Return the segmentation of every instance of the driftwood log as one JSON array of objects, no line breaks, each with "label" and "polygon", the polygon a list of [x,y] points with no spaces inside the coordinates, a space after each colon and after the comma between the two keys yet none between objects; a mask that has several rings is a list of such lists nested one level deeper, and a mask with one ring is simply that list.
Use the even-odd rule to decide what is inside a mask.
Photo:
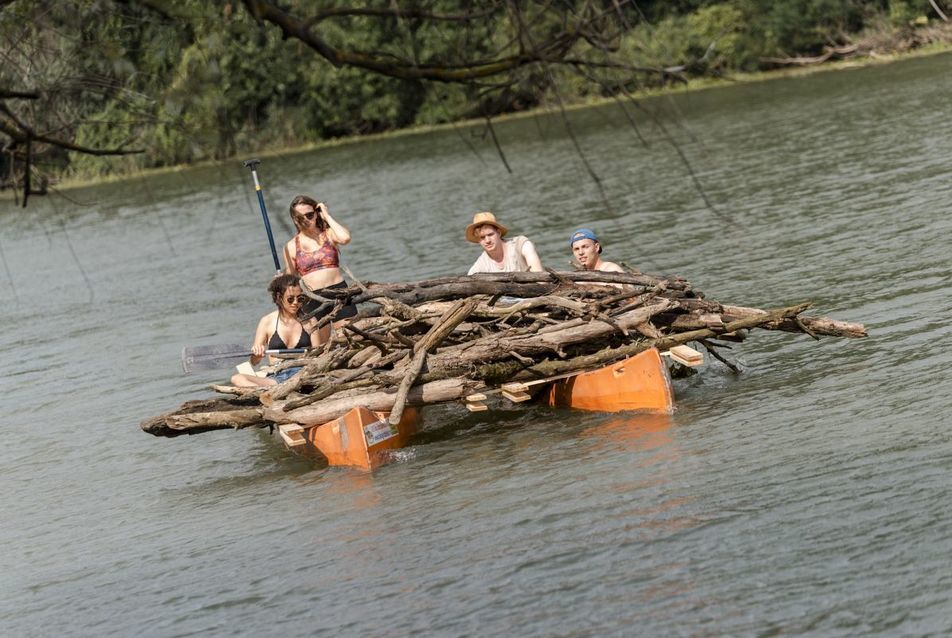
[{"label": "driftwood log", "polygon": [[807,302],[771,311],[721,303],[707,298],[684,278],[652,276],[640,273],[552,272],[511,273],[433,279],[418,282],[381,284],[357,281],[346,289],[306,293],[332,312],[318,323],[333,321],[338,310],[348,303],[362,303],[360,314],[302,359],[280,365],[304,365],[302,370],[283,383],[266,389],[238,390],[225,386],[211,386],[229,397],[206,401],[191,401],[172,412],[142,421],[142,429],[159,437],[286,423],[314,425],[330,421],[358,406],[391,412],[391,420],[399,420],[404,407],[459,400],[474,392],[512,381],[526,381],[593,370],[653,347],[663,351],[693,341],[702,344],[714,358],[737,371],[737,367],[715,349],[720,341],[742,341],[753,328],[805,334],[815,339],[825,336],[856,338],[867,336],[863,325],[801,315],[811,304]]}]

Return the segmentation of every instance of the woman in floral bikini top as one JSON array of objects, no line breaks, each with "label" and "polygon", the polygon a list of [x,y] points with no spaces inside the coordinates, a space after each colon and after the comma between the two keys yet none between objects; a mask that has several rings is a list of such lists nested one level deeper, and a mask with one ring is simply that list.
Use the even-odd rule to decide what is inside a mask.
[{"label": "woman in floral bikini top", "polygon": [[[284,246],[286,272],[298,275],[308,288],[318,294],[321,289],[336,288],[347,288],[339,267],[338,245],[346,245],[352,239],[349,230],[330,215],[325,205],[308,196],[300,195],[293,199],[290,205],[290,215],[299,233]],[[321,302],[308,298],[299,311],[299,316],[312,315],[317,321],[330,312],[330,308],[316,314],[312,314],[315,309],[321,306]],[[335,317],[334,325],[357,314],[356,306],[348,305],[341,309]],[[329,334],[329,330],[322,330],[317,343],[323,342]]]},{"label": "woman in floral bikini top", "polygon": [[302,276],[309,274],[314,271],[331,268],[339,269],[339,254],[335,245],[326,234],[323,235],[324,242],[319,249],[313,252],[309,252],[305,251],[301,248],[299,235],[294,237],[295,245],[295,254],[293,263],[298,274]]}]

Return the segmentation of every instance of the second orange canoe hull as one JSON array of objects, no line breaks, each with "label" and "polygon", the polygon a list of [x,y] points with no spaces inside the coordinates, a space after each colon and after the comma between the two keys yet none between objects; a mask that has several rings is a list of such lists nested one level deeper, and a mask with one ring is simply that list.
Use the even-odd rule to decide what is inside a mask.
[{"label": "second orange canoe hull", "polygon": [[541,400],[551,406],[604,412],[641,411],[650,413],[669,414],[673,413],[673,393],[669,373],[658,351],[652,348],[635,356],[599,369],[557,381],[543,391]]}]

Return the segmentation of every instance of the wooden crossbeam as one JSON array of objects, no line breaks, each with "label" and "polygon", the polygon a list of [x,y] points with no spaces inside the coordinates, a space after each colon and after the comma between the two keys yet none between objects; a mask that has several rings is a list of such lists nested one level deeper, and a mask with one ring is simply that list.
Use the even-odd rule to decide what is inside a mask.
[{"label": "wooden crossbeam", "polygon": [[287,447],[296,447],[306,444],[306,440],[304,437],[304,429],[300,425],[291,423],[293,424],[280,424],[278,427],[278,432]]},{"label": "wooden crossbeam", "polygon": [[678,345],[673,347],[666,353],[671,359],[688,367],[696,367],[702,364],[704,358],[702,353],[686,345]]},{"label": "wooden crossbeam", "polygon": [[531,395],[526,392],[511,392],[504,390],[501,391],[502,396],[508,399],[513,402],[517,403],[527,401],[531,399]]}]

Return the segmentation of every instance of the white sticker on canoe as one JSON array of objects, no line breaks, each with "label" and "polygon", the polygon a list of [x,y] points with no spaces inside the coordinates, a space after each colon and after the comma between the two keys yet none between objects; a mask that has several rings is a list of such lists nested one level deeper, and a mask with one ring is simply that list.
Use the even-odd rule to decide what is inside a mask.
[{"label": "white sticker on canoe", "polygon": [[390,425],[386,419],[382,419],[366,425],[363,428],[365,438],[368,446],[371,446],[391,438],[397,435],[398,431],[396,426]]}]

